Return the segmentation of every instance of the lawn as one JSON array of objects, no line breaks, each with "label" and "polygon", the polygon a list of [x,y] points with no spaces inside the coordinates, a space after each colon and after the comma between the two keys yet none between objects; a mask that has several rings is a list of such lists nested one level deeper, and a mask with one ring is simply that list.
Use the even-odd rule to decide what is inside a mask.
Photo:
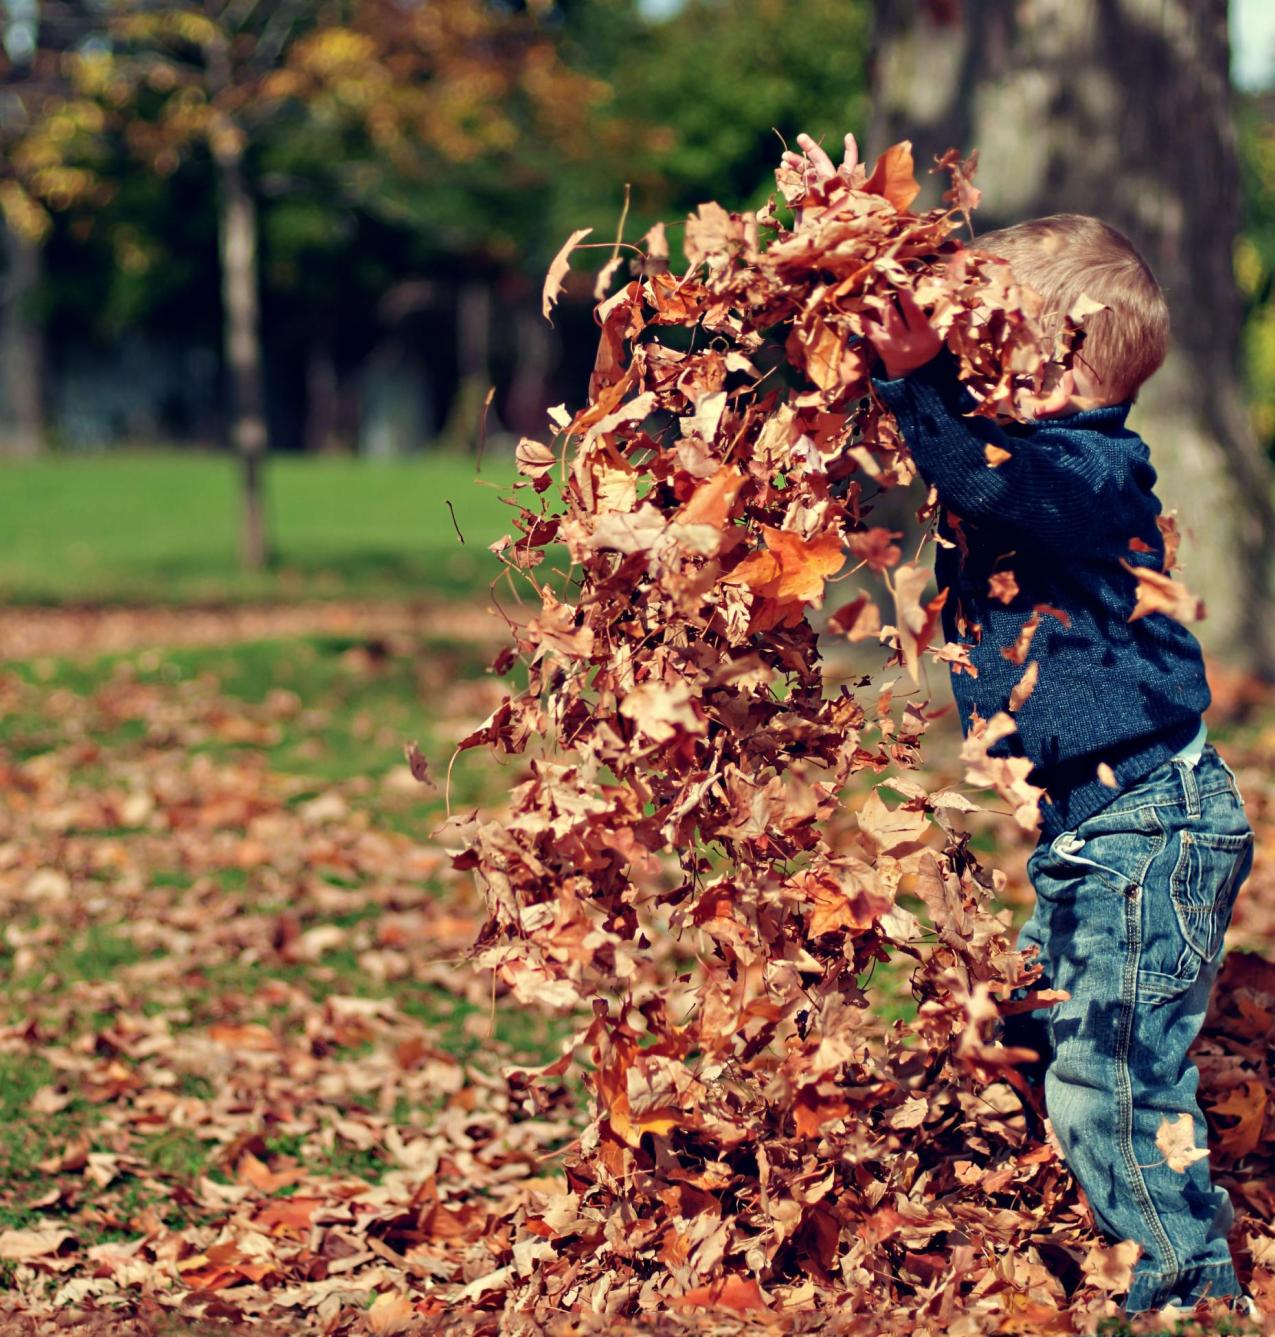
[{"label": "lawn", "polygon": [[[455,736],[488,714],[501,689],[483,670],[493,646],[440,639],[327,637],[256,642],[230,647],[0,665],[0,902],[7,928],[0,949],[0,1323],[39,1304],[113,1303],[138,1284],[161,1293],[160,1309],[196,1319],[215,1291],[221,1315],[255,1321],[241,1288],[260,1282],[262,1306],[284,1314],[271,1292],[319,1281],[297,1304],[297,1321],[315,1305],[354,1321],[377,1295],[440,1265],[453,1222],[502,1197],[507,1180],[548,1179],[573,1128],[554,1117],[516,1130],[497,1074],[504,1063],[542,1063],[553,1056],[572,1019],[508,1005],[464,959],[482,918],[468,878],[455,873],[431,835],[445,816],[445,789],[410,776],[403,743],[417,740],[435,775],[445,775]],[[496,805],[506,777],[471,753],[451,773],[452,806]],[[405,1228],[423,1179],[438,1174],[436,1231]],[[318,1263],[305,1242],[315,1230],[332,1257]],[[318,1226],[312,1218],[335,1210],[346,1224]]]},{"label": "lawn", "polygon": [[438,453],[396,462],[278,456],[267,467],[267,504],[275,558],[269,571],[252,575],[238,569],[236,551],[239,515],[236,462],[228,456],[190,452],[62,457],[0,465],[0,600],[12,602],[169,602],[354,596],[384,598],[455,596],[486,585],[500,569],[486,547],[509,529],[512,512],[498,498],[514,475],[508,460],[489,457],[478,477],[471,457]]}]

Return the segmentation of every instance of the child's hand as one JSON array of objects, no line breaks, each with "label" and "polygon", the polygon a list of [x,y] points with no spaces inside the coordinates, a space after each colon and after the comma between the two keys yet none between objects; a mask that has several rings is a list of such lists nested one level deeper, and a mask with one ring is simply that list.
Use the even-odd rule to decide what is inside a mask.
[{"label": "child's hand", "polygon": [[867,330],[867,337],[881,359],[890,378],[901,377],[931,361],[943,346],[943,341],[930,325],[924,313],[909,292],[899,291],[887,307],[879,324]]},{"label": "child's hand", "polygon": [[802,133],[797,136],[797,142],[805,152],[799,154],[791,150],[785,151],[782,156],[783,161],[799,173],[808,188],[840,174],[848,181],[859,163],[856,138],[851,132],[844,135],[844,152],[842,164],[836,167],[825,150],[808,134]]}]

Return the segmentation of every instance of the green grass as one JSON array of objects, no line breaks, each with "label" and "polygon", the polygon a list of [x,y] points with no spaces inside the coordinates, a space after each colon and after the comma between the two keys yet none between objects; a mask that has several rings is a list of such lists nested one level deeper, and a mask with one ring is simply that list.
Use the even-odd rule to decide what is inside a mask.
[{"label": "green grass", "polygon": [[[237,462],[227,455],[129,453],[5,463],[0,470],[0,598],[12,602],[164,602],[330,597],[455,596],[485,587],[501,568],[486,547],[510,530],[514,512],[498,499],[514,475],[509,460],[489,459],[478,482],[472,458],[438,453],[396,463],[280,456],[270,462],[266,476],[267,504],[275,559],[269,571],[252,575],[239,570],[237,560],[239,514]],[[446,502],[450,501],[465,542],[459,540]]]},{"label": "green grass", "polygon": [[[420,643],[417,655],[395,655],[374,670],[363,670],[349,652],[358,650],[359,641],[337,636],[313,636],[163,652],[104,656],[91,661],[11,662],[3,667],[42,689],[63,689],[89,697],[123,671],[139,681],[160,683],[177,692],[185,685],[215,679],[221,697],[256,707],[278,688],[292,692],[305,709],[276,723],[276,740],[263,746],[211,739],[188,748],[222,757],[238,752],[263,750],[273,769],[312,779],[315,785],[296,800],[318,797],[330,781],[362,776],[374,778],[403,763],[403,743],[415,739],[443,765],[456,737],[448,719],[438,717],[431,701],[440,688],[460,679],[480,676],[491,650],[466,643],[432,640]],[[39,709],[33,713],[13,712],[0,719],[0,747],[22,759],[55,746],[61,738],[58,722]],[[146,731],[144,720],[112,716],[90,732],[93,741],[106,750],[127,751],[141,743]],[[485,758],[469,757],[457,764],[453,790],[458,802],[473,801]]]}]

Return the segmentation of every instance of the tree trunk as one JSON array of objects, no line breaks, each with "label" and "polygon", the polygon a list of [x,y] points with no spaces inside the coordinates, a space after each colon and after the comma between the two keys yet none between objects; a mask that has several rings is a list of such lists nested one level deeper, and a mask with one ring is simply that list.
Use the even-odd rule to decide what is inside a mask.
[{"label": "tree trunk", "polygon": [[218,135],[214,148],[219,184],[219,226],[224,354],[229,380],[232,442],[241,462],[243,494],[241,557],[246,569],[260,570],[267,562],[268,550],[262,483],[262,466],[268,443],[264,401],[263,354],[259,314],[257,224],[256,206],[244,180],[241,145],[236,134]]},{"label": "tree trunk", "polygon": [[307,351],[305,421],[305,448],[308,453],[323,454],[347,453],[349,447],[348,438],[344,437],[339,428],[339,381],[330,338],[317,332],[310,340]]},{"label": "tree trunk", "polygon": [[[985,194],[975,225],[981,230],[1056,211],[1095,214],[1126,233],[1156,271],[1172,306],[1175,342],[1167,363],[1143,390],[1131,422],[1150,442],[1165,505],[1181,511],[1185,581],[1207,601],[1210,617],[1201,630],[1208,648],[1267,674],[1275,672],[1275,634],[1266,615],[1275,532],[1271,471],[1247,415],[1239,365],[1242,307],[1231,269],[1232,246],[1239,227],[1240,183],[1230,104],[1227,0],[876,0],[874,147],[911,137],[922,166],[950,145],[980,150],[978,181]],[[932,179],[926,190],[932,203],[940,186]]]},{"label": "tree trunk", "polygon": [[[486,281],[464,280],[457,289],[456,341],[458,384],[446,421],[440,434],[440,444],[447,448],[473,452],[476,447],[485,398],[491,384],[490,357],[491,291]],[[489,433],[496,428],[495,413],[488,413],[486,426]]]},{"label": "tree trunk", "polygon": [[44,355],[43,334],[31,308],[41,273],[41,252],[39,246],[10,227],[4,227],[6,267],[2,316],[0,320],[0,368],[4,377],[5,420],[0,430],[0,453],[27,459],[41,453],[45,438]]},{"label": "tree trunk", "polygon": [[555,348],[539,309],[524,301],[519,301],[513,318],[516,343],[515,363],[507,401],[507,414],[510,428],[522,434],[536,436],[544,430],[544,416],[549,403],[546,386],[553,365]]}]

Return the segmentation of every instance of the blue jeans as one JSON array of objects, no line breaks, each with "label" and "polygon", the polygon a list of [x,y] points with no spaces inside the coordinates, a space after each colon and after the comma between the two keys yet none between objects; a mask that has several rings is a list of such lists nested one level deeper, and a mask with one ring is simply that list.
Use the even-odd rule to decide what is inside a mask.
[{"label": "blue jeans", "polygon": [[1226,1240],[1234,1215],[1227,1193],[1213,1185],[1205,1158],[1183,1171],[1170,1170],[1154,1139],[1163,1121],[1187,1113],[1194,1123],[1196,1146],[1205,1146],[1206,1124],[1196,1098],[1199,1073],[1186,1054],[1204,1019],[1235,897],[1252,864],[1253,837],[1233,776],[1210,745],[1195,767],[1180,759],[1167,762],[1074,830],[1039,844],[1027,866],[1038,902],[1019,936],[1019,947],[1039,946],[1045,986],[1068,991],[1070,999],[1022,1021],[1012,1039],[1043,1052],[1046,1108],[1068,1165],[1085,1191],[1100,1229],[1112,1239],[1134,1239],[1142,1248],[1126,1303],[1127,1313],[1241,1293]]}]

